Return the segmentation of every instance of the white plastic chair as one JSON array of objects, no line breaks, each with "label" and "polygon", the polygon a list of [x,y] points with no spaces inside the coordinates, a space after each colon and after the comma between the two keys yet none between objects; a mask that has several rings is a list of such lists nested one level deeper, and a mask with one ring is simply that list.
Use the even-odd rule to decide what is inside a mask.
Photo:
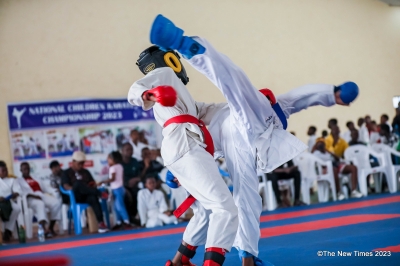
[{"label": "white plastic chair", "polygon": [[263,211],[265,210],[272,211],[276,209],[277,208],[277,204],[276,200],[272,186],[272,182],[271,181],[267,181],[266,174],[261,172],[257,174],[261,177],[261,181],[259,184],[259,193],[261,193],[263,197]]},{"label": "white plastic chair", "polygon": [[[368,195],[367,179],[368,175],[380,173],[379,178],[374,176],[376,179],[376,181],[379,185],[381,181],[382,172],[388,177],[388,170],[385,164],[384,155],[376,152],[374,150],[363,145],[355,145],[347,148],[344,155],[346,160],[351,161],[358,169],[358,184],[360,191],[364,196]],[[379,160],[380,166],[371,167],[369,156],[371,155],[375,157]],[[390,190],[394,185],[390,182],[387,182]]]},{"label": "white plastic chair", "polygon": [[[314,155],[310,153],[302,153],[298,158],[299,161],[303,160],[305,165],[307,166],[307,170],[306,170],[304,175],[306,179],[310,179],[308,182],[312,183],[315,179],[317,181],[318,189],[318,198],[319,202],[327,202],[329,199],[329,190],[331,190],[332,196],[334,201],[337,200],[335,180],[334,179],[333,166],[331,161],[324,161],[320,159]],[[310,186],[306,187],[302,189],[303,199],[309,197],[309,187]],[[326,173],[324,174],[323,168],[321,167],[326,167]],[[301,166],[299,170],[302,170]],[[303,174],[302,177],[303,180]]]},{"label": "white plastic chair", "polygon": [[309,205],[311,201],[310,198],[310,188],[313,187],[314,182],[316,182],[316,175],[311,172],[315,172],[315,164],[310,156],[307,156],[311,154],[307,152],[305,152],[293,159],[294,164],[298,166],[298,170],[300,171],[301,175],[301,190],[302,198],[303,202]]},{"label": "white plastic chair", "polygon": [[371,146],[373,150],[384,155],[384,159],[386,167],[387,167],[389,176],[387,176],[387,180],[390,193],[395,193],[398,189],[399,184],[398,184],[400,180],[397,176],[399,174],[400,170],[400,165],[394,165],[392,161],[391,155],[394,155],[400,157],[400,152],[397,151],[384,144],[375,144]]},{"label": "white plastic chair", "polygon": [[[18,233],[19,227],[18,229],[16,228],[21,226],[22,225],[26,230],[26,226],[24,221],[23,210],[23,206],[21,196],[17,197],[17,204],[19,204],[21,211],[18,216],[16,221],[17,223],[14,228],[13,235],[14,239],[18,239]],[[0,218],[0,230],[3,231],[4,231],[4,223]]]}]

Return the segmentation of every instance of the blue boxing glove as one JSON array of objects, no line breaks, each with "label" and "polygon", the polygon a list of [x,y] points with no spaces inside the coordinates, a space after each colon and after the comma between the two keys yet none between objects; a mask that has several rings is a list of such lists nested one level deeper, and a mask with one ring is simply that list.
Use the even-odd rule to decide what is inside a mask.
[{"label": "blue boxing glove", "polygon": [[339,89],[340,93],[340,98],[343,102],[345,104],[349,104],[355,100],[359,93],[359,89],[356,83],[352,82],[346,82],[336,87],[335,88],[335,94]]},{"label": "blue boxing glove", "polygon": [[176,50],[182,54],[185,58],[190,59],[195,55],[204,53],[206,49],[192,38],[187,36],[183,36],[184,31],[180,28],[176,27],[172,21],[161,15],[158,15],[155,19],[152,26],[150,34],[150,42],[160,47],[161,50],[165,51],[172,50]]},{"label": "blue boxing glove", "polygon": [[166,176],[166,182],[165,182],[169,187],[174,189],[178,188],[178,184],[175,182],[174,181],[175,178],[172,173],[168,170]]}]

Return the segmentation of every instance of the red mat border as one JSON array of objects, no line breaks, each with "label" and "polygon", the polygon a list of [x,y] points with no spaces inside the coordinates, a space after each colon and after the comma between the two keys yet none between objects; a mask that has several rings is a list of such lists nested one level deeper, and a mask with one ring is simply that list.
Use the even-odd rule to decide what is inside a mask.
[{"label": "red mat border", "polygon": [[[117,236],[113,236],[82,240],[42,245],[11,249],[0,251],[0,258],[14,256],[37,253],[91,245],[103,244],[107,243],[162,236],[173,234],[183,233],[185,229],[184,227],[175,228],[123,235]],[[350,221],[349,216],[309,222],[292,225],[287,225],[261,229],[261,236],[262,238],[294,233],[299,232],[303,232],[323,229],[366,222],[400,217],[400,214],[381,214],[377,215],[354,215],[354,218],[359,217],[363,218],[356,218],[357,222]],[[310,210],[304,210],[285,213],[264,215],[260,218],[261,222],[272,221],[325,213],[342,211],[357,208],[361,208],[397,202],[400,202],[400,196],[393,196],[391,197],[344,204],[336,206],[332,206],[317,208]],[[331,221],[329,225],[325,223]]]}]

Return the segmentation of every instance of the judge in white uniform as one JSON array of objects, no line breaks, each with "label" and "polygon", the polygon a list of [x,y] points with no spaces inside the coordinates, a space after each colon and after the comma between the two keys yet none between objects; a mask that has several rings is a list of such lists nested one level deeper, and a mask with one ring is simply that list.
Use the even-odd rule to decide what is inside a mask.
[{"label": "judge in white uniform", "polygon": [[[204,53],[193,56],[188,62],[195,68],[209,78],[221,91],[229,103],[217,113],[212,120],[209,128],[214,141],[216,157],[225,156],[229,171],[234,183],[234,198],[239,210],[239,228],[234,246],[238,248],[243,258],[243,265],[253,265],[261,262],[258,258],[259,220],[261,212],[261,199],[258,193],[257,167],[264,172],[269,172],[304,151],[308,147],[283,129],[287,121],[282,116],[278,117],[266,96],[274,97],[267,91],[263,89],[261,94],[250,82],[244,73],[225,56],[217,52],[206,40],[195,37],[194,40],[205,48]],[[278,101],[283,107],[283,115],[287,118],[292,114],[313,105],[332,106],[337,98],[339,103],[346,105],[340,98],[341,90],[333,85],[306,85],[279,97]],[[198,221],[197,229],[198,233],[190,241],[201,245],[204,240],[205,231],[202,227],[203,221]],[[202,212],[201,206],[194,206],[195,211]],[[207,218],[207,213],[198,216]]]},{"label": "judge in white uniform", "polygon": [[177,219],[168,208],[167,204],[166,204],[164,195],[161,191],[156,189],[156,178],[152,176],[148,176],[145,181],[145,188],[138,192],[138,212],[140,217],[141,225],[147,227],[145,228],[150,228],[158,226],[162,226],[164,224],[169,224],[178,223]]},{"label": "judge in white uniform", "polygon": [[[218,265],[222,265],[224,259],[225,251],[230,251],[236,234],[238,223],[238,212],[230,192],[222,178],[212,156],[205,148],[209,150],[213,144],[208,141],[208,147],[206,143],[208,137],[203,125],[208,125],[212,117],[221,105],[195,102],[184,85],[188,80],[177,54],[171,51],[164,52],[155,47],[150,47],[141,54],[137,63],[142,72],[148,75],[133,84],[129,91],[128,100],[132,105],[141,106],[145,110],[153,109],[156,121],[164,127],[162,132],[163,136],[161,151],[165,166],[177,177],[182,185],[210,214],[210,219],[207,225],[207,237],[205,241],[206,253],[204,265],[212,265],[213,262],[218,261]],[[197,229],[196,218],[196,213],[186,228],[183,239],[188,245],[183,245],[179,248],[194,252],[195,248],[185,239],[190,239]],[[172,100],[170,87],[159,87],[164,85],[171,86],[176,92],[176,104]],[[180,260],[182,256],[178,252],[174,260]],[[160,60],[149,63],[154,56]],[[184,120],[171,122],[178,118],[182,118]],[[168,67],[167,62],[173,67]],[[173,265],[170,260],[168,265]],[[176,75],[179,75],[182,81]]]},{"label": "judge in white uniform", "polygon": [[11,240],[12,232],[14,231],[16,222],[21,211],[20,203],[17,203],[17,198],[20,197],[21,191],[20,187],[18,183],[15,178],[9,177],[7,168],[5,164],[0,164],[0,202],[5,202],[3,201],[10,200],[12,210],[10,216],[8,217],[8,221],[3,221],[5,229],[5,231],[3,234],[3,239],[6,243]]},{"label": "judge in white uniform", "polygon": [[[52,188],[50,184],[48,184],[30,176],[30,166],[27,162],[23,162],[20,166],[21,168],[22,177],[17,179],[21,189],[22,194],[26,196],[27,200],[27,204],[28,208],[32,209],[34,215],[46,231],[46,227],[45,225],[49,223],[49,230],[45,233],[46,237],[51,237],[55,235],[54,226],[56,222],[61,220],[61,208],[62,202],[60,198],[56,195],[54,195],[54,188]],[[50,223],[47,217],[46,208],[49,212]]]}]

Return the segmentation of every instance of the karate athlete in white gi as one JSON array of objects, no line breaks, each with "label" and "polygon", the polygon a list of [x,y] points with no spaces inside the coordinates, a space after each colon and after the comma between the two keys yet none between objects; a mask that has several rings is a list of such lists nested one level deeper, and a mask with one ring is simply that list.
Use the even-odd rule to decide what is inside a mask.
[{"label": "karate athlete in white gi", "polygon": [[146,188],[139,190],[138,195],[138,211],[140,218],[141,225],[147,227],[145,228],[150,228],[158,226],[162,226],[164,224],[169,224],[178,223],[177,218],[169,211],[165,200],[164,195],[160,190],[156,189],[156,180],[154,176],[150,176],[146,178],[145,185]]},{"label": "karate athlete in white gi", "polygon": [[[269,172],[298,155],[308,147],[283,129],[286,125],[286,119],[291,114],[314,105],[332,106],[338,98],[338,103],[345,105],[353,100],[359,91],[354,83],[346,83],[335,89],[335,85],[306,85],[278,97],[278,101],[283,107],[283,112],[279,118],[271,106],[270,101],[276,103],[273,94],[268,90],[257,90],[251,83],[241,69],[236,66],[229,58],[219,53],[204,39],[194,37],[193,40],[200,44],[202,53],[195,55],[188,61],[192,66],[210,79],[221,91],[229,103],[213,116],[209,127],[215,146],[215,157],[225,157],[229,173],[233,181],[235,203],[238,207],[239,213],[239,227],[234,244],[238,251],[244,265],[269,265],[257,258],[258,254],[258,241],[260,236],[259,219],[262,210],[261,199],[258,193],[258,186],[257,167],[264,172]],[[166,31],[172,32],[173,23],[159,15],[154,22],[152,32],[157,31],[159,35]],[[189,242],[193,245],[201,245],[204,240],[205,229],[198,228],[199,234]],[[157,39],[154,43],[168,49],[177,48],[166,44],[164,40]],[[197,215],[201,214],[207,221],[207,213],[201,207],[197,209]]]},{"label": "karate athlete in white gi", "polygon": [[[182,186],[197,199],[198,203],[210,214],[207,223],[207,239],[205,243],[206,251],[203,265],[212,266],[218,266],[223,264],[225,251],[230,251],[237,231],[238,221],[237,207],[236,207],[231,194],[225,183],[220,177],[219,171],[212,155],[210,155],[213,145],[210,135],[208,139],[203,123],[208,126],[211,118],[221,104],[208,104],[195,102],[184,85],[188,80],[183,67],[180,62],[176,53],[172,51],[164,52],[155,47],[150,47],[141,54],[137,63],[141,71],[147,75],[134,83],[131,87],[128,94],[128,100],[132,105],[141,106],[145,110],[153,108],[155,119],[163,128],[163,138],[161,152],[165,165],[174,175],[178,177]],[[190,246],[190,239],[197,233],[198,223],[204,219],[195,214],[190,221],[183,236],[183,240],[189,245],[180,245],[177,261],[185,261],[187,257],[181,258],[182,252],[189,255],[195,253],[195,247]],[[170,260],[166,265],[173,265]],[[173,67],[168,67],[167,63]],[[182,80],[178,78],[177,73]]]}]

